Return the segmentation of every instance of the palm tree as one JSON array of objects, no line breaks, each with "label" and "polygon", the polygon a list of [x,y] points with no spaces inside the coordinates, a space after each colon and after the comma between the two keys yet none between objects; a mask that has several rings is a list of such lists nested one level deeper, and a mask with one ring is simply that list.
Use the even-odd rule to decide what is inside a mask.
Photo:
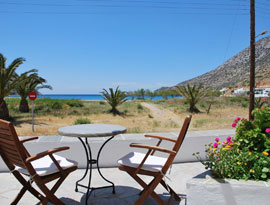
[{"label": "palm tree", "polygon": [[5,97],[9,95],[12,90],[14,89],[17,82],[15,79],[15,73],[16,69],[26,60],[23,58],[18,58],[12,61],[10,65],[6,68],[6,58],[0,52],[0,119],[9,120],[10,120],[9,111],[6,103],[4,99]]},{"label": "palm tree", "polygon": [[32,69],[34,70],[31,70],[21,74],[20,76],[16,76],[17,82],[17,83],[15,87],[16,92],[21,96],[21,102],[20,100],[19,110],[22,112],[29,112],[29,107],[27,99],[28,94],[33,91],[37,92],[39,89],[46,88],[51,89],[53,88],[49,85],[45,85],[44,83],[48,82],[43,78],[39,76],[38,75],[38,70]]},{"label": "palm tree", "polygon": [[187,86],[176,86],[176,91],[182,96],[184,96],[186,101],[189,105],[189,111],[193,113],[193,112],[197,113],[200,112],[196,105],[206,93],[206,91],[203,86],[202,84],[198,85],[194,85],[191,87],[188,83]]},{"label": "palm tree", "polygon": [[120,116],[120,112],[117,110],[117,106],[125,102],[128,99],[125,99],[126,97],[125,93],[119,90],[119,85],[114,92],[113,89],[114,88],[109,88],[109,92],[105,89],[101,92],[102,96],[108,103],[111,107],[110,113],[111,111],[114,115],[119,114]]}]

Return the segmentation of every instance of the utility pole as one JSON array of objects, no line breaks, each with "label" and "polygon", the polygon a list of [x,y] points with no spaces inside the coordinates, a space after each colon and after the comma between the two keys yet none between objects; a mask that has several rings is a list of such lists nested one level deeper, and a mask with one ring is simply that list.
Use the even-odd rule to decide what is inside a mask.
[{"label": "utility pole", "polygon": [[250,87],[249,106],[249,120],[253,120],[254,119],[251,113],[253,111],[254,107],[254,101],[255,75],[255,0],[250,0]]}]

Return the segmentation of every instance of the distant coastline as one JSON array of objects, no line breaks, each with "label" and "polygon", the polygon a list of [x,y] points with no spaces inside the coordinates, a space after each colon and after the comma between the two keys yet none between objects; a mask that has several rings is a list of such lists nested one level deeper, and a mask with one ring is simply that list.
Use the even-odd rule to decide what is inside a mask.
[{"label": "distant coastline", "polygon": [[[102,96],[98,94],[41,94],[43,95],[38,95],[37,98],[43,98],[60,99],[76,99],[90,101],[97,101],[104,100]],[[156,96],[151,99],[155,100],[158,100],[163,99],[162,96]],[[12,98],[14,97],[17,98],[21,96],[14,95],[10,95],[12,96],[7,96]],[[175,97],[168,96],[168,98],[179,98],[179,96]],[[129,100],[133,99],[129,96],[125,99]],[[150,99],[150,97],[149,96],[145,96],[145,99]],[[139,97],[135,96],[134,99],[136,99]]]}]

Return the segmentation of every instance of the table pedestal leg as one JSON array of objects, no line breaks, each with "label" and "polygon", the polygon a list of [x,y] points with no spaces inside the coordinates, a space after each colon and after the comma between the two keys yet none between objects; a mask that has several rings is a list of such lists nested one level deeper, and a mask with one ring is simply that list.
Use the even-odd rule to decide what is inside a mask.
[{"label": "table pedestal leg", "polygon": [[[97,155],[97,159],[92,159],[92,155],[90,146],[88,142],[87,138],[85,138],[85,143],[79,136],[79,139],[81,142],[85,150],[87,161],[86,170],[82,178],[76,182],[75,192],[76,191],[77,193],[78,189],[78,185],[79,186],[86,188],[87,188],[87,190],[85,204],[87,204],[88,199],[92,192],[93,191],[96,189],[108,188],[112,187],[113,189],[112,193],[115,194],[115,188],[114,183],[105,178],[102,174],[100,170],[99,164],[99,160],[101,152],[103,148],[110,140],[114,138],[114,136],[112,136],[103,143],[99,150]],[[111,184],[112,185],[100,187],[91,187],[92,168],[92,166],[93,164],[97,164],[97,169],[100,176],[107,182]],[[89,177],[88,186],[86,186],[78,183],[81,181],[85,178],[88,172],[89,169]]]}]

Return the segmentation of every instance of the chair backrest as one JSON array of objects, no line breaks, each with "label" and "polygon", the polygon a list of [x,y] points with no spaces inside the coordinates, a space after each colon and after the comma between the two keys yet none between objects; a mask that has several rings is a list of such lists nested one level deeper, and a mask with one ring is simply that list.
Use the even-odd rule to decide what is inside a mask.
[{"label": "chair backrest", "polygon": [[192,115],[190,115],[186,117],[183,124],[178,136],[178,137],[172,150],[176,152],[176,155],[170,154],[167,160],[162,169],[162,172],[165,174],[171,165],[182,144],[186,135],[188,129],[191,121]]},{"label": "chair backrest", "polygon": [[16,165],[23,168],[26,168],[25,161],[25,160],[28,156],[28,152],[20,141],[12,123],[7,121],[1,120],[0,121],[0,152],[3,159],[11,171],[12,170],[13,170],[15,166]]}]

